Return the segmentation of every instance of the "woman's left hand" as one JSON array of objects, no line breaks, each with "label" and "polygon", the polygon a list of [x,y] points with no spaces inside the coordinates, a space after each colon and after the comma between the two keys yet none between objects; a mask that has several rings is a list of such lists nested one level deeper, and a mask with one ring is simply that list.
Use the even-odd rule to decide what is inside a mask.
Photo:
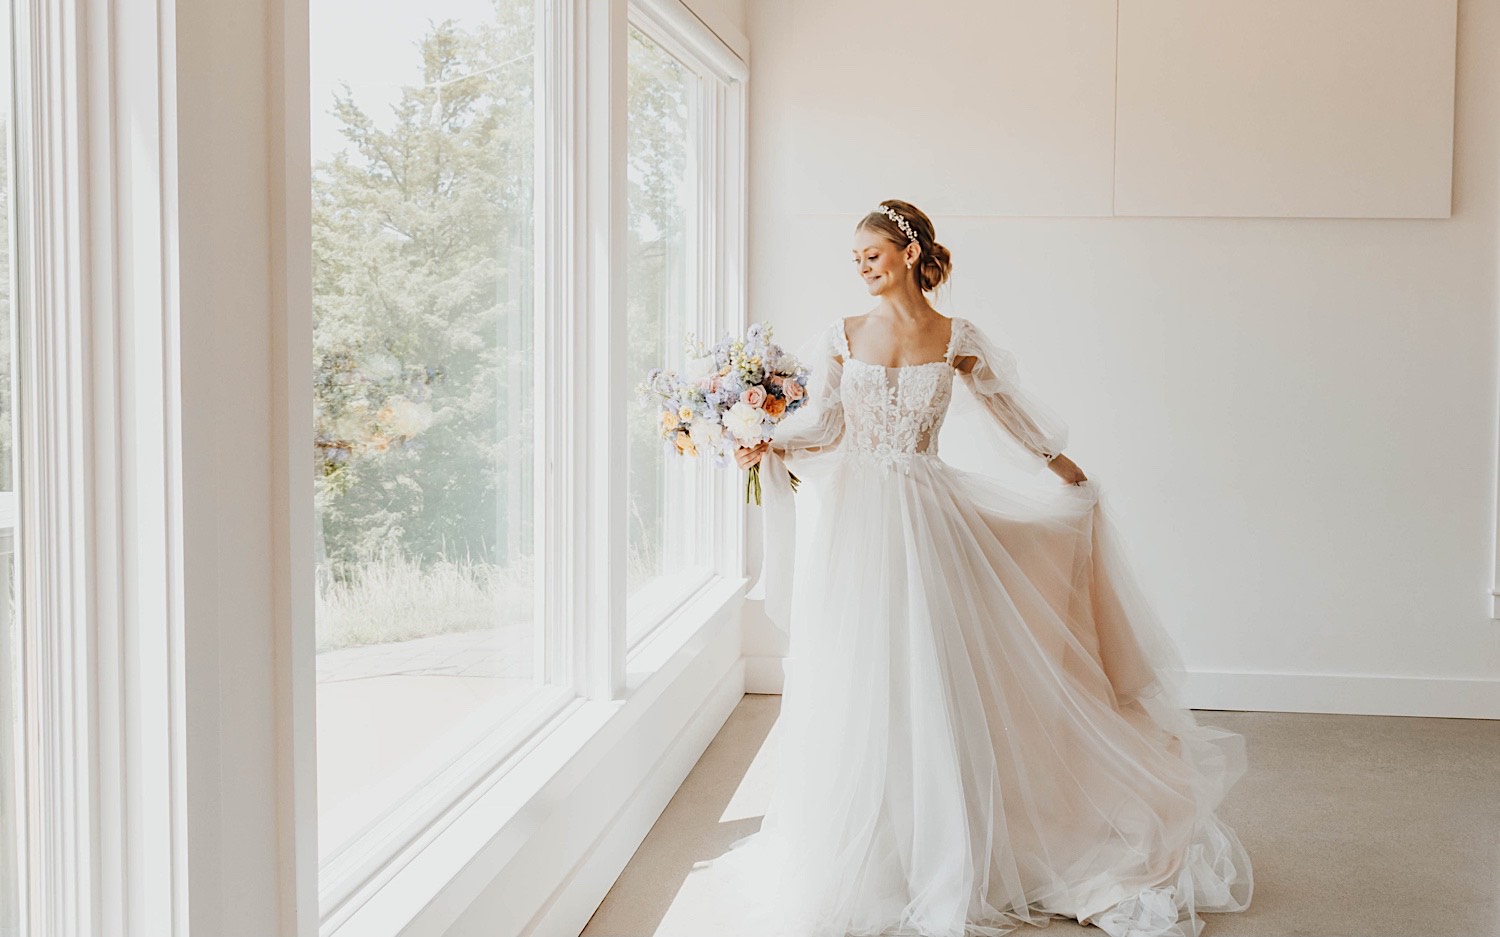
[{"label": "woman's left hand", "polygon": [[1062,479],[1065,484],[1078,485],[1088,481],[1087,477],[1077,465],[1064,454],[1060,453],[1048,462],[1049,468]]}]

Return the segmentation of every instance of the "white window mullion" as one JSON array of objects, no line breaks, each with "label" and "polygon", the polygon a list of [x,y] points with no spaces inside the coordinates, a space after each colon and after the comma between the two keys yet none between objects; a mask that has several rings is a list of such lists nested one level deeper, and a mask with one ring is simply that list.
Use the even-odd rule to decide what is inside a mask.
[{"label": "white window mullion", "polygon": [[577,80],[571,137],[572,225],[564,242],[574,259],[569,293],[574,300],[555,320],[563,330],[562,354],[554,358],[553,387],[567,390],[571,422],[566,453],[559,452],[556,474],[569,480],[567,517],[553,532],[567,539],[571,560],[567,565],[571,607],[564,612],[580,694],[595,700],[619,699],[626,692],[625,533],[619,516],[626,497],[624,465],[626,398],[618,389],[626,387],[624,305],[626,182],[627,0],[557,0],[573,4],[574,39],[571,71]]},{"label": "white window mullion", "polygon": [[82,94],[74,69],[82,42],[72,7],[46,2],[14,3],[15,121],[13,264],[15,275],[17,488],[26,495],[18,505],[19,550],[17,557],[19,640],[22,886],[21,931],[39,937],[92,932],[96,918],[95,819],[92,791],[94,732],[86,568],[79,550],[86,542],[87,517],[75,495],[87,484],[83,449],[76,430],[87,413],[87,375],[82,365],[81,239],[86,235],[76,188],[83,175],[79,107]]},{"label": "white window mullion", "polygon": [[[287,22],[287,6],[246,2],[219,16],[166,0],[18,0],[14,8],[18,42],[17,308],[18,560],[24,689],[28,937],[176,937],[234,927],[291,934],[296,913],[294,858],[288,753],[277,742],[292,718],[271,684],[289,673],[271,648],[289,646],[282,607],[286,525],[263,530],[269,487],[224,484],[219,468],[247,466],[258,482],[271,473],[268,372],[255,366],[278,328],[266,274],[276,237],[268,220],[267,183],[286,195],[288,180],[269,170],[273,147],[256,109],[271,103],[267,48],[279,52],[286,36],[244,29],[244,23]],[[233,381],[223,380],[225,348],[245,356]],[[246,462],[218,458],[246,438]],[[230,128],[205,100],[244,117]]]},{"label": "white window mullion", "polygon": [[163,12],[152,3],[119,9],[101,0],[32,0],[15,5],[17,64],[17,283],[18,587],[22,641],[27,891],[23,932],[41,937],[101,933],[166,936],[186,933],[183,638],[180,592],[180,532],[169,509],[178,476],[172,452],[173,350],[170,338],[169,242],[163,214],[171,164],[163,128]]},{"label": "white window mullion", "polygon": [[[716,268],[711,296],[720,328],[738,333],[745,328],[745,202],[743,153],[745,140],[744,77],[739,80],[714,83],[713,102],[714,117],[708,144],[713,155],[711,193],[714,215],[711,231]],[[748,515],[734,474],[717,480],[711,493],[711,507],[705,516],[714,519],[706,526],[721,532],[708,548],[718,576],[744,579],[746,519]]]},{"label": "white window mullion", "polygon": [[[738,330],[726,319],[720,297],[722,258],[719,249],[720,204],[717,199],[719,155],[715,137],[720,117],[718,106],[719,81],[698,73],[694,86],[696,101],[691,109],[695,116],[690,152],[693,165],[688,172],[695,188],[692,216],[694,229],[689,241],[699,246],[693,253],[696,268],[691,292],[697,309],[695,329],[711,341],[726,333]],[[718,506],[723,503],[725,475],[736,479],[743,473],[697,465],[695,509],[688,518],[692,528],[681,531],[683,541],[690,544],[697,563],[705,567],[709,578],[724,572],[716,556],[718,544],[734,533],[715,522]]]},{"label": "white window mullion", "polygon": [[578,415],[567,376],[581,372],[572,310],[581,304],[583,249],[576,243],[575,216],[582,210],[573,190],[582,176],[583,157],[574,147],[574,128],[587,98],[573,61],[587,51],[578,35],[585,20],[581,4],[565,0],[538,0],[539,51],[537,58],[536,159],[538,174],[536,189],[537,244],[545,246],[535,252],[535,275],[539,300],[534,359],[537,436],[534,497],[536,552],[540,566],[536,612],[543,624],[543,639],[536,648],[538,671],[546,680],[583,692],[588,680],[580,646],[583,636],[572,625],[582,616],[579,605],[580,557],[573,531],[578,504],[569,468],[577,461]]}]

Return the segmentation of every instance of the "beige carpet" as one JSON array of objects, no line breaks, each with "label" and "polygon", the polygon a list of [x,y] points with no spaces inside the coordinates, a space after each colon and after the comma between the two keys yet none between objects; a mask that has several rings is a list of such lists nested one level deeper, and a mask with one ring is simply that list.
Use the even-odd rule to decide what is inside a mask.
[{"label": "beige carpet", "polygon": [[[1338,935],[1342,937],[1500,937],[1500,721],[1373,716],[1197,711],[1198,720],[1245,734],[1250,768],[1220,812],[1239,835],[1254,862],[1254,894],[1249,911],[1205,916],[1204,937],[1239,935]],[[781,697],[747,694],[674,797],[579,937],[757,937],[737,928],[727,900],[701,863],[721,854],[732,840],[758,828],[775,763],[771,737]],[[1103,932],[1055,918],[1046,927],[1017,931],[1055,937]]]}]

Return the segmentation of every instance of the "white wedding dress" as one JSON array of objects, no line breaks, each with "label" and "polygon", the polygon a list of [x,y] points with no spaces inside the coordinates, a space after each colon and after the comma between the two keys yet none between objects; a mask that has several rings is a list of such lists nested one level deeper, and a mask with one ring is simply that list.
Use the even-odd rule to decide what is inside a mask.
[{"label": "white wedding dress", "polygon": [[[1092,480],[1076,487],[1057,482],[1029,490],[958,468],[938,456],[937,439],[959,382],[981,414],[1035,470],[1063,446],[1066,426],[1018,387],[1014,360],[967,319],[955,317],[945,359],[895,368],[853,359],[842,319],[825,329],[807,363],[820,373],[812,404],[779,426],[773,445],[787,449],[786,463],[771,454],[765,461],[767,559],[760,584],[770,614],[791,632],[780,715],[777,780],[761,828],[717,860],[757,906],[735,914],[759,936],[919,935],[923,937],[994,937],[1059,916],[1089,921],[1113,936],[1199,935],[1203,911],[1243,911],[1251,901],[1252,873],[1246,850],[1214,811],[1246,767],[1242,736],[1198,723],[1176,696],[1181,671],[1174,647],[1134,585]],[[791,512],[810,525],[792,560]],[[795,496],[787,485],[787,464],[803,479]]]}]

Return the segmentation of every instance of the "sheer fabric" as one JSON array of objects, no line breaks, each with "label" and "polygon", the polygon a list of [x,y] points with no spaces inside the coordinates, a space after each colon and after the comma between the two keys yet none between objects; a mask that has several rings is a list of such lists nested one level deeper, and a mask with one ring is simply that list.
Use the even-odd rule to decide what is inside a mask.
[{"label": "sheer fabric", "polygon": [[[944,360],[891,368],[853,358],[841,319],[831,324],[804,359],[818,370],[813,406],[784,423],[772,444],[788,454],[765,459],[766,558],[757,592],[791,639],[777,735],[778,777],[761,829],[716,861],[756,903],[736,910],[762,933],[796,937],[896,935],[996,937],[1056,915],[1090,921],[1111,935],[1196,937],[1204,927],[1200,912],[1246,909],[1253,889],[1249,855],[1215,810],[1246,767],[1242,736],[1197,722],[1180,701],[1181,662],[1133,578],[1097,484],[1014,487],[945,462],[937,450],[957,382],[1033,470],[1066,444],[1066,425],[1019,387],[1014,360],[965,319],[956,318]],[[805,480],[794,501],[786,481],[786,463]],[[808,525],[800,550],[792,551],[799,514]]]}]

